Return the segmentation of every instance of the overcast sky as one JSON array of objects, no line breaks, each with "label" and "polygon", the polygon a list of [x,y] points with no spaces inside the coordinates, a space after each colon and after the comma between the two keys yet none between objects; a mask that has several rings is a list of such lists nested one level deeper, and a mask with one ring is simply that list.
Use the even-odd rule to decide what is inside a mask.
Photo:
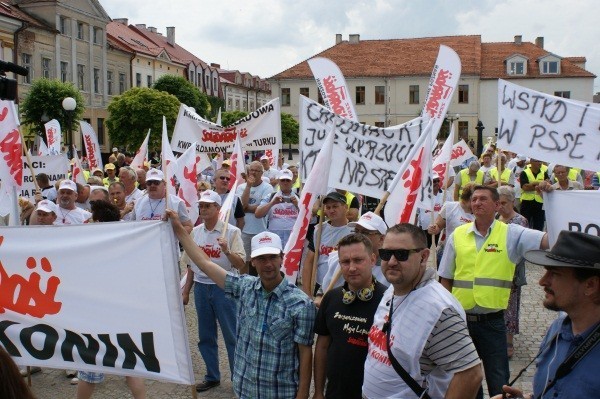
[{"label": "overcast sky", "polygon": [[[600,24],[598,18],[599,0],[508,0],[504,1],[480,0],[445,1],[389,0],[350,1],[340,0],[212,0],[175,0],[156,2],[145,0],[99,0],[111,18],[128,18],[130,24],[144,24],[155,27],[165,35],[167,26],[176,26],[176,42],[208,63],[217,63],[226,69],[235,69],[268,78],[335,44],[335,33],[341,33],[346,41],[349,34],[358,33],[362,39],[390,39],[452,35],[480,34],[484,42],[512,42],[515,35],[523,35],[523,41],[533,42],[539,35],[545,38],[545,49],[560,56],[586,56],[586,70],[600,76]],[[600,79],[596,78],[593,92],[600,92]]]}]

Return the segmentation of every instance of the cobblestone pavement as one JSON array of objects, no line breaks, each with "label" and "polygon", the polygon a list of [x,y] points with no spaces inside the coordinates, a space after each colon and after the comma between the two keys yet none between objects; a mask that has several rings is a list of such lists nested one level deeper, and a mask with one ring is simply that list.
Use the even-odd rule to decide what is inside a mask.
[{"label": "cobblestone pavement", "polygon": [[[514,338],[515,354],[510,364],[512,378],[536,355],[541,339],[552,320],[556,317],[556,313],[544,309],[541,304],[543,292],[538,283],[544,269],[540,267],[528,266],[527,271],[528,284],[522,288],[521,315],[521,333]],[[32,375],[32,383],[33,391],[39,399],[54,399],[75,398],[76,389],[65,376],[63,370],[54,370],[45,368],[42,372]],[[186,308],[186,312],[194,372],[197,381],[203,381],[205,369],[197,348],[197,322],[192,298]],[[191,387],[168,383],[146,380],[147,398],[192,398]],[[220,386],[203,393],[198,393],[198,398],[233,398],[234,396],[230,380],[230,375],[225,348],[221,338],[219,344],[219,350],[222,378]],[[126,385],[124,377],[112,376],[107,376],[106,380],[96,387],[94,398],[120,399],[132,397]],[[524,388],[526,392],[531,392],[531,382],[535,367],[533,364],[515,385]]]}]

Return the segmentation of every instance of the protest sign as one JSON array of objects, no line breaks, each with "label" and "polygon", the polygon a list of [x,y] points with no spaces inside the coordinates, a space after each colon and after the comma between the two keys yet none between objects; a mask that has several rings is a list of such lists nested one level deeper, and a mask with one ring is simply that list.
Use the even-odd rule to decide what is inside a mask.
[{"label": "protest sign", "polygon": [[88,123],[84,121],[80,121],[81,132],[83,138],[83,142],[86,152],[89,168],[91,170],[98,168],[103,169],[103,164],[99,145],[97,136],[92,126]]},{"label": "protest sign", "polygon": [[336,114],[358,123],[358,118],[344,77],[338,66],[332,61],[326,58],[318,57],[307,61],[310,68],[314,76],[319,90],[324,103],[325,107],[329,109]]},{"label": "protest sign", "polygon": [[498,80],[498,135],[497,146],[502,149],[525,155],[535,159],[588,170],[597,170],[600,159],[600,107],[596,104],[570,100],[550,95],[522,87],[501,79]]},{"label": "protest sign", "polygon": [[[31,162],[31,166],[36,174],[44,173],[48,176],[50,184],[53,185],[59,180],[68,178],[69,164],[67,157],[63,154],[58,155],[44,156],[30,156]],[[20,196],[25,198],[34,203],[35,189],[34,177],[31,176],[31,172],[25,156],[22,157],[23,167],[23,185],[20,192]]]},{"label": "protest sign", "polygon": [[590,206],[590,204],[597,204],[600,199],[600,191],[592,190],[577,190],[563,191],[557,190],[550,193],[543,194],[546,217],[547,229],[550,246],[554,244],[561,230],[575,231],[600,236],[600,209],[596,206]]},{"label": "protest sign", "polygon": [[[186,327],[180,292],[175,242],[169,222],[118,222],[63,226],[40,226],[0,228],[0,343],[19,365],[36,366],[134,376],[191,385],[194,380]],[[114,246],[115,240],[128,243]],[[97,248],[112,248],[109,252]],[[138,265],[144,265],[142,274]]]},{"label": "protest sign", "polygon": [[329,186],[372,197],[381,198],[424,128],[423,119],[417,118],[398,126],[383,128],[360,124],[339,116],[316,102],[301,95],[300,104],[300,132],[301,180],[305,181],[313,167],[317,156],[322,148],[327,133],[332,127],[335,135],[332,160],[329,166]]},{"label": "protest sign", "polygon": [[281,148],[281,119],[279,98],[276,98],[227,127],[221,127],[200,117],[189,107],[182,104],[180,108],[171,143],[172,151],[183,152],[191,146],[193,142],[197,142],[196,148],[197,152],[232,152],[236,135],[240,136],[243,149],[247,151],[264,151],[270,149]]}]

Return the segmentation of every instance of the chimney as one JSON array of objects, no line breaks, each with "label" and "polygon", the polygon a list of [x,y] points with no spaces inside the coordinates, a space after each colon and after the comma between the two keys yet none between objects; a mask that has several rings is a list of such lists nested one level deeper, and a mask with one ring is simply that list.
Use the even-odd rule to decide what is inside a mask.
[{"label": "chimney", "polygon": [[168,27],[166,28],[167,34],[167,43],[173,46],[175,45],[175,27]]},{"label": "chimney", "polygon": [[157,33],[157,28],[155,27],[148,27],[148,29],[150,32]]},{"label": "chimney", "polygon": [[514,38],[514,43],[518,45],[521,45],[522,43],[522,35],[515,35]]},{"label": "chimney", "polygon": [[342,34],[336,34],[336,38],[335,43],[336,45],[341,43],[342,41]]},{"label": "chimney", "polygon": [[352,44],[358,44],[360,40],[360,35],[358,34],[350,34],[349,37],[349,43]]},{"label": "chimney", "polygon": [[535,45],[542,49],[544,48],[544,37],[537,37],[535,40]]},{"label": "chimney", "polygon": [[114,22],[128,26],[128,18],[115,18],[117,19],[113,19],[113,23]]},{"label": "chimney", "polygon": [[144,24],[136,24],[135,26],[139,29],[144,29],[144,30],[146,29],[146,25]]},{"label": "chimney", "polygon": [[214,63],[212,63],[209,65],[215,68],[219,69],[221,68],[220,64]]}]

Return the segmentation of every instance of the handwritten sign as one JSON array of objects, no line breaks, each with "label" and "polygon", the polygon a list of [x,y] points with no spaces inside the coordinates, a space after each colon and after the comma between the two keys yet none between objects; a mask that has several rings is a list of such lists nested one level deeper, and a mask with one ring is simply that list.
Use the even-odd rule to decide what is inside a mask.
[{"label": "handwritten sign", "polygon": [[594,190],[572,190],[570,191],[554,191],[550,193],[544,193],[544,205],[546,213],[547,230],[549,241],[551,246],[555,243],[560,231],[564,230],[581,232],[593,235],[600,236],[600,209],[596,206],[590,206],[590,204],[597,204],[600,199],[600,191]]},{"label": "handwritten sign", "polygon": [[589,170],[597,170],[600,159],[600,107],[596,104],[566,99],[531,90],[500,79],[498,83],[498,147],[529,156],[536,159]]},{"label": "handwritten sign", "polygon": [[329,186],[372,197],[381,198],[424,128],[423,119],[418,118],[401,125],[386,128],[382,128],[361,124],[339,116],[308,98],[301,96],[300,118],[302,181],[306,180],[321,149],[328,131],[333,128],[335,136],[332,160],[330,165]]},{"label": "handwritten sign", "polygon": [[[174,238],[169,224],[162,222],[131,222],[127,223],[97,223],[81,225],[0,228],[0,342],[18,364],[135,376],[192,385],[194,380],[179,285]],[[137,262],[144,262],[144,283],[140,285],[139,274],[135,267],[123,267],[124,264],[133,265]],[[127,245],[114,245],[114,236],[128,236]],[[110,247],[112,251],[93,251],[100,245],[105,248]],[[82,309],[94,317],[82,317]],[[74,266],[73,259],[86,259]]]},{"label": "handwritten sign", "polygon": [[281,148],[281,121],[279,99],[276,98],[228,127],[221,127],[200,117],[190,108],[182,104],[179,111],[171,142],[172,150],[178,152],[183,152],[195,142],[197,142],[196,148],[197,152],[232,152],[235,138],[239,134],[244,150],[251,151]]}]

